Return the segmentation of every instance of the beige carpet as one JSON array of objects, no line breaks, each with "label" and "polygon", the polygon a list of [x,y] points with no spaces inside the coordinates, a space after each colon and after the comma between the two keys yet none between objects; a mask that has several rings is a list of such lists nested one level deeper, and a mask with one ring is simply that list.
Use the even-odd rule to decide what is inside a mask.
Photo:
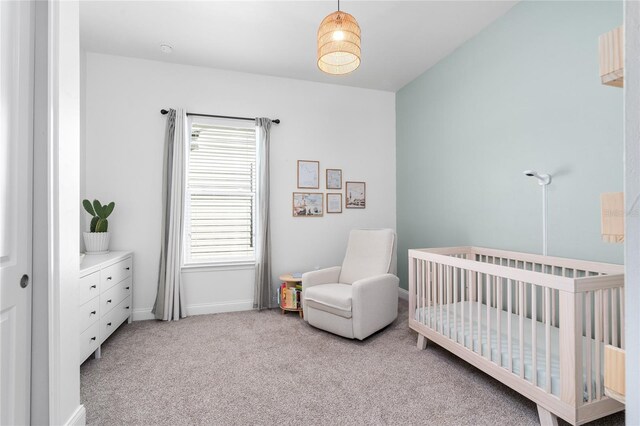
[{"label": "beige carpet", "polygon": [[[416,348],[416,334],[408,329],[406,304],[401,301],[400,316],[395,323],[363,342],[347,340],[310,327],[295,314],[281,315],[279,310],[195,316],[176,322],[141,321],[123,325],[103,346],[101,360],[88,359],[81,367],[81,396],[87,410],[87,423],[91,425],[267,424],[337,424],[539,425],[535,404],[432,343],[424,352]],[[624,414],[619,414],[600,420],[598,424],[624,424]]]}]

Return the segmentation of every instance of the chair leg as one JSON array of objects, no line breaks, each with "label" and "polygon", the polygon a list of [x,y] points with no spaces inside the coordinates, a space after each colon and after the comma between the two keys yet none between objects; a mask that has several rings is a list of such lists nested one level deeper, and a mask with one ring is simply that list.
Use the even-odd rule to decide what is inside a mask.
[{"label": "chair leg", "polygon": [[552,413],[541,406],[537,405],[540,423],[541,426],[558,426],[558,420],[557,416]]},{"label": "chair leg", "polygon": [[417,344],[417,348],[420,350],[425,350],[428,342],[425,336],[421,334],[418,334]]}]

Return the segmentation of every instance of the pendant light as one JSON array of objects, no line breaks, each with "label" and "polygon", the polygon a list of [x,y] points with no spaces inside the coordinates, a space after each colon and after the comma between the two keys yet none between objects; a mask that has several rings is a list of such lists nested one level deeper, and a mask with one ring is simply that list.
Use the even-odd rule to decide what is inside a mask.
[{"label": "pendant light", "polygon": [[355,18],[350,14],[340,11],[340,4],[338,0],[338,10],[325,17],[321,23],[317,35],[317,63],[320,70],[328,74],[335,75],[341,75],[350,73],[357,69],[360,64],[361,50],[360,46],[361,38],[360,28]]}]

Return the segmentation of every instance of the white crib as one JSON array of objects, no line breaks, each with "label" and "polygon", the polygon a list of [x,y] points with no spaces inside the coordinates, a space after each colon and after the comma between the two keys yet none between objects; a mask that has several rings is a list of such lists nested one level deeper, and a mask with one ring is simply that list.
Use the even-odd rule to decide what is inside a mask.
[{"label": "white crib", "polygon": [[604,344],[624,348],[624,283],[623,266],[475,247],[454,247],[409,250],[409,327],[418,332],[418,347],[425,350],[428,339],[443,347],[535,402],[538,406],[541,424],[556,424],[559,417],[574,425],[588,422],[625,409],[623,404],[604,396],[603,377]]}]

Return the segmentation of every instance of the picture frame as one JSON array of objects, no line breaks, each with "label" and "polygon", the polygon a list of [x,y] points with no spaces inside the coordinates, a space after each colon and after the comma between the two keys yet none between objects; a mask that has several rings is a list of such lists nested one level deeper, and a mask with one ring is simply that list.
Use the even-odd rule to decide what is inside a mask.
[{"label": "picture frame", "polygon": [[346,186],[345,199],[345,207],[348,208],[358,209],[362,209],[366,208],[366,182],[351,182],[347,181],[345,185]]},{"label": "picture frame", "polygon": [[326,193],[326,209],[327,213],[342,213],[342,193]]},{"label": "picture frame", "polygon": [[301,160],[297,160],[297,188],[319,189],[319,161]]},{"label": "picture frame", "polygon": [[323,193],[306,193],[294,192],[292,198],[292,209],[293,217],[319,217],[323,216]]},{"label": "picture frame", "polygon": [[326,189],[342,189],[342,169],[326,169]]}]

